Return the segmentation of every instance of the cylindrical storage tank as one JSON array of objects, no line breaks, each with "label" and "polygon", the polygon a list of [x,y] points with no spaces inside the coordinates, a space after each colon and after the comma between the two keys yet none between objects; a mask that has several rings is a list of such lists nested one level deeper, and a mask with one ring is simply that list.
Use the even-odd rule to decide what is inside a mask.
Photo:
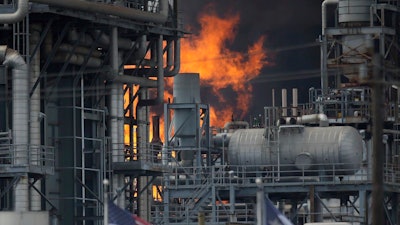
[{"label": "cylindrical storage tank", "polygon": [[357,22],[355,23],[364,22],[369,22],[370,20],[370,6],[372,5],[374,1],[372,0],[339,0],[338,7],[338,19],[339,23],[348,23]]},{"label": "cylindrical storage tank", "polygon": [[230,165],[254,165],[258,166],[269,165],[278,165],[278,151],[280,156],[279,161],[279,165],[293,165],[293,167],[287,166],[281,168],[284,169],[310,169],[314,165],[318,164],[318,169],[325,169],[332,172],[332,164],[335,164],[335,173],[340,174],[350,174],[356,172],[360,167],[362,160],[362,155],[363,145],[361,136],[355,128],[348,126],[326,127],[304,127],[300,126],[296,127],[280,127],[279,142],[271,147],[267,147],[267,142],[265,138],[265,129],[246,129],[238,130],[231,136],[229,144],[228,157]]}]

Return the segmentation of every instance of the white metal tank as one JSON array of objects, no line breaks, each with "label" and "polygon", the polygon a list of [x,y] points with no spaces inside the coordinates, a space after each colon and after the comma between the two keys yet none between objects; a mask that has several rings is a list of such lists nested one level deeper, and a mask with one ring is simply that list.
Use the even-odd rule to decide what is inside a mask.
[{"label": "white metal tank", "polygon": [[243,129],[235,131],[230,138],[228,155],[229,165],[278,165],[278,152],[280,156],[279,160],[279,165],[293,165],[293,168],[288,167],[287,169],[298,169],[302,168],[307,169],[311,168],[311,164],[322,164],[317,169],[323,169],[332,170],[332,164],[338,164],[335,168],[342,171],[342,174],[350,174],[356,172],[360,167],[362,160],[363,143],[361,136],[355,128],[348,126],[322,127],[306,127],[297,125],[295,126],[281,126],[279,129],[279,140],[272,142],[267,147],[267,141],[265,137],[265,129]]}]

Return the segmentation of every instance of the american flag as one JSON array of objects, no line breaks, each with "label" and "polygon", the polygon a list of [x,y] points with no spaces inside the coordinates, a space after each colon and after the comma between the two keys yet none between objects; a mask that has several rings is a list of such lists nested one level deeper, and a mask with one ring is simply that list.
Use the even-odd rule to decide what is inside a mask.
[{"label": "american flag", "polygon": [[293,225],[291,221],[287,218],[277,209],[275,207],[271,201],[267,198],[265,198],[265,205],[266,225]]},{"label": "american flag", "polygon": [[109,225],[137,225],[137,224],[131,213],[123,209],[122,209],[116,205],[111,201],[109,201],[108,206],[108,219]]}]

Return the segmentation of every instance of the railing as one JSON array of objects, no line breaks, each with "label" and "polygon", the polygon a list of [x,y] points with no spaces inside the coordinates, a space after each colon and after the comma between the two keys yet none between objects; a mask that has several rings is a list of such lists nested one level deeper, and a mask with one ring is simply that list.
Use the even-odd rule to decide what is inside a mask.
[{"label": "railing", "polygon": [[139,10],[151,12],[159,12],[159,1],[161,0],[121,0],[117,1],[113,0],[86,0],[90,2],[95,2],[109,4],[115,4],[129,8],[137,9]]},{"label": "railing", "polygon": [[170,150],[163,150],[163,147],[161,145],[148,143],[144,145],[139,149],[135,147],[133,148],[127,145],[121,144],[115,144],[114,142],[113,146],[117,146],[120,148],[116,149],[116,148],[111,150],[107,153],[109,158],[115,157],[119,159],[119,162],[140,161],[145,163],[148,165],[159,166],[163,165],[164,167],[168,166],[168,167],[172,164],[176,165],[177,163],[173,156],[174,152]]},{"label": "railing", "polygon": [[[192,187],[200,188],[194,184],[204,184],[213,183],[217,187],[228,187],[232,183],[237,187],[256,187],[255,178],[262,178],[263,186],[274,186],[283,184],[287,186],[303,184],[321,184],[325,185],[330,184],[348,184],[367,183],[372,182],[371,174],[371,170],[366,168],[353,168],[353,165],[339,164],[314,164],[305,166],[304,169],[299,169],[292,165],[259,165],[219,166],[215,166],[202,170],[202,176],[196,176],[197,167],[179,167],[173,168],[169,176],[171,186],[168,188],[173,189],[188,188]],[[390,165],[385,165],[384,172],[384,180],[387,184],[400,185],[400,166]],[[203,179],[207,179],[206,183]],[[192,171],[189,173],[186,171]]]},{"label": "railing", "polygon": [[[0,147],[0,167],[26,167],[28,172],[50,173],[54,173],[55,161],[55,153],[53,147],[46,146],[42,146],[24,145],[2,144]],[[11,168],[10,172],[14,172]]]}]

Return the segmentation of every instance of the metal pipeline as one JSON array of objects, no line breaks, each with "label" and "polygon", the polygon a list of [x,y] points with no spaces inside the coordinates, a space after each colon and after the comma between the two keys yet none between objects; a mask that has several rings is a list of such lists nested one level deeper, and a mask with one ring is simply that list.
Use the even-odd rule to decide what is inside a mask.
[{"label": "metal pipeline", "polygon": [[139,21],[144,22],[165,23],[168,17],[168,0],[160,0],[160,9],[159,13],[154,13],[143,11],[137,9],[133,9],[116,5],[111,5],[102,3],[92,2],[80,0],[70,0],[66,1],[54,0],[30,0],[33,2],[51,5],[70,9],[83,11],[95,13],[100,13],[108,15],[118,16],[122,18],[135,20]]},{"label": "metal pipeline", "polygon": [[10,24],[15,23],[20,21],[27,15],[28,11],[28,0],[18,0],[17,6],[18,8],[12,13],[0,14],[0,23],[5,24]]},{"label": "metal pipeline", "polygon": [[322,21],[322,33],[320,34],[325,35],[325,29],[327,25],[326,14],[327,8],[326,10],[327,6],[327,5],[332,4],[338,4],[339,0],[324,0],[322,3],[321,7]]},{"label": "metal pipeline", "polygon": [[[29,103],[30,103],[30,127],[30,133],[29,142],[31,147],[30,151],[34,153],[30,156],[31,163],[37,166],[41,166],[41,135],[41,95],[40,97],[41,88],[39,84],[32,93]],[[32,88],[35,84],[40,75],[40,48],[33,57],[31,57],[30,66],[31,66],[31,72],[30,83],[29,87]],[[31,56],[33,52],[35,47],[40,41],[40,36],[42,29],[41,24],[32,24],[30,27],[31,33],[30,44],[30,48]],[[32,188],[30,191],[30,204],[31,210],[37,211],[41,211],[41,196]],[[35,182],[34,185],[37,189],[37,190],[41,190],[41,182]]]},{"label": "metal pipeline", "polygon": [[277,123],[279,127],[279,125],[290,124],[298,124],[315,123],[319,123],[320,126],[323,127],[329,126],[329,122],[328,118],[325,114],[319,113],[321,114],[302,115],[304,116],[295,117],[291,117],[281,118]]},{"label": "metal pipeline", "polygon": [[[0,59],[4,59],[2,64],[11,68],[12,68],[12,93],[13,97],[12,104],[12,112],[13,116],[12,121],[12,136],[13,140],[15,164],[18,165],[28,165],[28,143],[29,129],[28,125],[29,117],[29,88],[28,68],[27,64],[21,55],[16,50],[8,48],[7,46],[0,46]],[[27,211],[29,206],[28,197],[28,188],[27,177],[22,177],[20,182],[15,186],[15,208],[21,211]]]},{"label": "metal pipeline", "polygon": [[157,69],[157,97],[153,99],[149,99],[141,100],[138,102],[138,106],[140,107],[144,106],[148,106],[160,104],[163,102],[164,98],[164,79],[163,58],[163,35],[160,35],[157,41],[156,51]]},{"label": "metal pipeline", "polygon": [[[95,31],[94,32],[93,37],[96,37],[97,35],[101,35],[99,39],[99,43],[101,47],[108,49],[110,46],[111,42],[110,38],[111,39],[108,35],[103,33],[101,34],[102,31],[98,30],[97,30]],[[125,38],[120,38],[119,36],[118,41],[118,48],[120,49],[129,50],[133,47],[134,43],[132,40]]]},{"label": "metal pipeline", "polygon": [[[173,69],[172,70],[170,65],[169,68],[168,66],[164,74],[165,77],[169,77],[174,76],[178,74],[180,69],[180,40],[179,38],[175,40],[174,41],[174,50],[173,61],[174,61],[173,65]],[[167,59],[169,58],[169,61],[171,61],[171,59],[172,57],[168,57]],[[171,63],[173,62],[167,62],[168,65],[168,63],[171,65],[173,64]]]}]

